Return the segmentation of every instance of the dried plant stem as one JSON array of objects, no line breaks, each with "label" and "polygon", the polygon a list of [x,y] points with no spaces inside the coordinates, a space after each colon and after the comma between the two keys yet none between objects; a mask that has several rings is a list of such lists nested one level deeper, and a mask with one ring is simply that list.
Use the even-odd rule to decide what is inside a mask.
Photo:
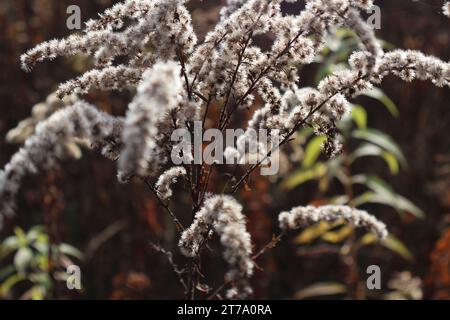
[{"label": "dried plant stem", "polygon": [[274,235],[270,242],[269,242],[263,247],[254,255],[252,257],[253,260],[256,260],[268,250],[276,247],[276,246],[282,239],[284,235],[284,233],[282,232],[276,236]]},{"label": "dried plant stem", "polygon": [[183,275],[185,272],[184,270],[180,270],[178,266],[174,261],[172,252],[168,251],[164,249],[159,245],[152,243],[151,244],[152,249],[156,251],[165,255],[168,261],[171,266],[184,290],[187,291],[187,286],[184,280]]},{"label": "dried plant stem", "polygon": [[226,113],[228,103],[239,71],[239,69],[242,63],[242,59],[245,52],[248,46],[253,35],[252,29],[249,33],[249,34],[245,40],[241,50],[238,55],[238,59],[236,65],[236,67],[232,75],[232,77],[225,97],[220,116],[219,124],[218,128],[222,131],[226,128],[226,121],[224,121],[224,117]]},{"label": "dried plant stem", "polygon": [[179,220],[166,203],[162,200],[153,186],[147,179],[143,179],[144,182],[152,193],[153,193],[156,198],[161,206],[168,212],[178,230],[179,231],[183,231],[186,229],[185,228]]}]

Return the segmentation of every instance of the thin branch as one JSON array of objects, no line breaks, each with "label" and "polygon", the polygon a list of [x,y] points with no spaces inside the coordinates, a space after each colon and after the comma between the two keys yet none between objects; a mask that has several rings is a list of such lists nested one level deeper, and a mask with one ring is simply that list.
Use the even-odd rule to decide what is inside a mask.
[{"label": "thin branch", "polygon": [[204,187],[200,195],[199,202],[198,200],[197,207],[199,208],[203,202],[208,189],[209,182],[212,174],[213,168],[215,163],[213,163],[208,169],[206,176]]},{"label": "thin branch", "polygon": [[206,101],[206,104],[207,102],[206,106],[202,121],[202,127],[204,130],[204,126],[208,115],[209,109],[211,102],[212,98],[211,93]]},{"label": "thin branch", "polygon": [[152,192],[155,196],[159,203],[169,214],[173,220],[178,230],[184,231],[185,229],[184,227],[176,216],[171,210],[167,204],[160,198],[157,191],[147,179],[143,179],[144,182],[147,186]]},{"label": "thin branch", "polygon": [[190,87],[189,81],[186,70],[184,58],[183,60],[183,54],[180,47],[178,45],[176,52],[177,50],[177,55],[181,65],[182,71],[183,76],[185,81],[186,89],[188,96],[189,100],[193,99],[192,98],[191,85]]},{"label": "thin branch", "polygon": [[284,235],[284,233],[280,233],[278,236],[273,236],[273,237],[270,242],[269,242],[261,249],[256,254],[252,256],[252,259],[255,260],[265,253],[268,250],[276,247],[276,246],[282,239]]},{"label": "thin branch", "polygon": [[231,281],[227,280],[214,291],[207,299],[208,300],[210,300],[216,297],[216,296],[220,299],[222,298],[219,295],[219,294],[227,285],[231,283]]},{"label": "thin branch", "polygon": [[187,287],[186,283],[183,278],[183,274],[185,273],[185,270],[180,270],[177,265],[174,261],[172,252],[168,251],[164,249],[159,245],[152,243],[151,244],[152,249],[159,253],[161,253],[165,255],[169,263],[172,267],[173,270],[177,276],[180,283],[187,292]]},{"label": "thin branch", "polygon": [[207,103],[208,103],[208,99],[199,92],[195,91],[193,91],[193,94],[197,96],[203,101]]},{"label": "thin branch", "polygon": [[239,52],[238,56],[238,60],[230,82],[228,90],[226,94],[223,106],[221,112],[219,122],[219,127],[222,131],[225,127],[226,126],[220,127],[222,126],[222,122],[226,113],[227,107],[231,94],[232,91],[242,62],[243,56],[248,46],[253,35],[253,30],[251,30],[247,38],[244,43],[241,51]]}]

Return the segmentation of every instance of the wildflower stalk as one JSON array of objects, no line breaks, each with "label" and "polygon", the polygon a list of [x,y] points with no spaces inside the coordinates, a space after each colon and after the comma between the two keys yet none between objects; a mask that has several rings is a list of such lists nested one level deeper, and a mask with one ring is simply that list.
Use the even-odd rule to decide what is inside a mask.
[{"label": "wildflower stalk", "polygon": [[[416,51],[396,50],[385,53],[375,35],[360,15],[374,4],[369,0],[309,0],[298,15],[282,15],[281,0],[227,0],[216,26],[207,34],[202,44],[198,42],[185,0],[125,0],[104,12],[98,19],[89,21],[84,33],[70,36],[66,39],[44,42],[21,56],[23,70],[29,71],[37,62],[62,56],[81,54],[92,56],[95,68],[59,86],[58,94],[62,96],[76,94],[75,101],[38,125],[34,134],[0,174],[0,226],[4,215],[11,216],[14,212],[14,197],[25,174],[51,168],[64,155],[68,145],[74,145],[74,136],[86,139],[107,158],[117,161],[119,182],[128,182],[134,177],[141,179],[154,195],[159,205],[167,211],[181,235],[178,247],[187,258],[186,275],[177,268],[171,255],[169,260],[185,290],[185,299],[195,299],[202,279],[202,255],[212,235],[217,234],[223,249],[223,256],[229,267],[225,281],[209,297],[215,299],[228,284],[227,298],[246,298],[251,296],[250,278],[256,265],[255,260],[280,242],[287,228],[297,228],[317,218],[328,220],[343,216],[348,223],[370,227],[381,236],[385,235],[384,225],[368,214],[349,207],[293,208],[290,213],[279,214],[283,224],[282,232],[254,254],[243,207],[225,191],[234,196],[255,170],[261,167],[272,154],[292,140],[295,133],[305,125],[314,126],[317,134],[325,134],[328,138],[323,150],[330,156],[337,154],[340,149],[336,124],[349,109],[349,99],[381,82],[386,75],[392,74],[405,81],[428,80],[440,87],[450,87],[449,63]],[[282,138],[277,145],[263,148],[256,161],[237,179],[237,165],[220,193],[214,195],[213,180],[216,164],[194,163],[195,146],[181,150],[183,165],[171,163],[170,158],[179,147],[170,138],[177,129],[187,129],[192,142],[195,137],[193,122],[201,120],[203,133],[213,105],[218,107],[217,129],[223,134],[242,107],[256,107],[244,136],[252,129],[267,129],[270,134],[281,131]],[[298,88],[298,66],[310,64],[321,50],[331,30],[345,26],[354,31],[364,50],[353,53],[348,62],[351,68],[333,73],[322,80],[316,88]],[[128,107],[125,119],[112,117],[83,102],[76,102],[83,95],[94,89],[102,91],[136,89],[136,94]],[[179,177],[186,177],[192,217],[190,225],[185,228],[170,207],[173,185]],[[256,36],[270,34],[274,42],[267,52],[252,42]],[[227,154],[240,157],[245,164],[251,152],[238,147]],[[446,1],[442,12],[448,16],[449,5]],[[168,251],[156,249],[168,257]]]}]

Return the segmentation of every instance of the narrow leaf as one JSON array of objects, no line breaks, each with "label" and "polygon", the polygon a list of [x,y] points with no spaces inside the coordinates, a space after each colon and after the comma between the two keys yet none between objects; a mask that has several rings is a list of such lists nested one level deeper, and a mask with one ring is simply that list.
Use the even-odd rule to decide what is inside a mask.
[{"label": "narrow leaf", "polygon": [[390,234],[387,238],[381,241],[382,245],[389,249],[390,250],[398,254],[406,260],[409,261],[413,261],[414,259],[413,255],[412,254],[404,244],[399,239],[394,236]]},{"label": "narrow leaf", "polygon": [[366,129],[367,127],[367,113],[365,109],[361,106],[357,105],[353,105],[351,114],[352,118],[360,130],[361,129]]},{"label": "narrow leaf", "polygon": [[381,102],[392,115],[392,116],[397,117],[400,115],[399,111],[396,105],[395,104],[381,89],[375,87],[363,93],[365,95]]},{"label": "narrow leaf", "polygon": [[357,129],[352,134],[354,138],[365,140],[371,143],[375,144],[379,146],[385,150],[391,153],[399,160],[402,165],[406,166],[407,161],[400,148],[389,136],[382,132],[374,129],[367,129],[363,130]]},{"label": "narrow leaf", "polygon": [[322,163],[318,163],[309,169],[304,169],[302,168],[296,171],[287,178],[282,184],[282,188],[287,189],[293,189],[306,182],[312,180],[320,178],[326,175],[327,171],[326,165]]},{"label": "narrow leaf", "polygon": [[313,138],[312,138],[308,144],[305,150],[305,153],[303,161],[303,167],[310,167],[315,163],[317,159],[320,155],[322,150],[322,146],[324,142],[328,139],[324,136],[317,136]]},{"label": "narrow leaf", "polygon": [[320,283],[317,283],[298,291],[295,295],[295,299],[303,299],[324,296],[329,296],[333,295],[346,294],[347,290],[346,286],[342,284],[334,282],[324,282]]}]

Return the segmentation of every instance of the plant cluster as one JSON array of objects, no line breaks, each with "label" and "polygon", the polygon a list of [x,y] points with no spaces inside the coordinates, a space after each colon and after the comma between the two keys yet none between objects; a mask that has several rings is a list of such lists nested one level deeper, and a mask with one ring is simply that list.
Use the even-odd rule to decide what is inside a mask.
[{"label": "plant cluster", "polygon": [[[84,33],[72,35],[65,39],[45,42],[28,51],[21,59],[24,70],[30,71],[37,62],[77,54],[92,56],[94,67],[79,77],[60,85],[57,94],[61,98],[72,93],[78,96],[75,102],[56,111],[38,123],[33,134],[0,173],[0,217],[11,216],[15,209],[15,197],[26,174],[52,168],[67,152],[67,143],[82,139],[109,159],[117,161],[119,182],[125,183],[137,178],[144,181],[173,219],[180,232],[179,249],[189,259],[185,273],[179,274],[188,298],[195,298],[201,276],[201,255],[212,235],[217,234],[223,247],[223,257],[229,266],[224,285],[228,287],[227,298],[247,298],[253,293],[248,281],[255,266],[253,249],[242,207],[233,196],[257,168],[261,167],[272,153],[287,144],[301,128],[312,127],[316,135],[324,136],[323,149],[332,158],[342,151],[341,137],[337,123],[350,109],[350,100],[365,92],[391,74],[405,81],[428,80],[439,87],[450,86],[450,64],[439,59],[411,50],[384,51],[380,42],[362,17],[362,12],[374,6],[372,0],[308,0],[303,10],[297,15],[283,15],[280,0],[228,0],[215,27],[201,41],[196,35],[184,0],[127,0],[107,10],[95,20],[88,21]],[[212,107],[218,108],[219,115],[213,126],[223,132],[243,110],[254,109],[241,141],[248,141],[250,129],[264,129],[282,135],[277,145],[254,149],[249,147],[227,150],[227,154],[243,159],[258,158],[257,163],[244,162],[248,166],[242,176],[232,177],[222,190],[212,190],[210,181],[215,165],[194,164],[194,156],[183,148],[179,151],[171,136],[176,129],[184,128],[192,133],[192,123],[208,119]],[[340,27],[345,27],[353,31],[359,39],[360,49],[352,53],[348,60],[349,67],[332,73],[320,81],[316,88],[299,88],[299,68],[314,62],[325,45],[327,37]],[[321,207],[298,207],[280,214],[280,228],[284,231],[308,226],[322,220],[333,222],[341,219],[350,225],[367,228],[382,239],[388,234],[385,225],[366,212],[346,206],[325,206]],[[81,96],[94,89],[103,91],[135,89],[136,93],[124,117],[114,117],[81,100]],[[182,179],[186,182],[191,199],[192,222],[185,228],[170,207],[173,183]],[[183,166],[172,166],[170,155],[177,151],[184,160]],[[267,51],[259,47],[254,37],[264,37],[272,43]],[[443,11],[448,15],[448,2]],[[219,295],[220,287],[212,296]]]}]

